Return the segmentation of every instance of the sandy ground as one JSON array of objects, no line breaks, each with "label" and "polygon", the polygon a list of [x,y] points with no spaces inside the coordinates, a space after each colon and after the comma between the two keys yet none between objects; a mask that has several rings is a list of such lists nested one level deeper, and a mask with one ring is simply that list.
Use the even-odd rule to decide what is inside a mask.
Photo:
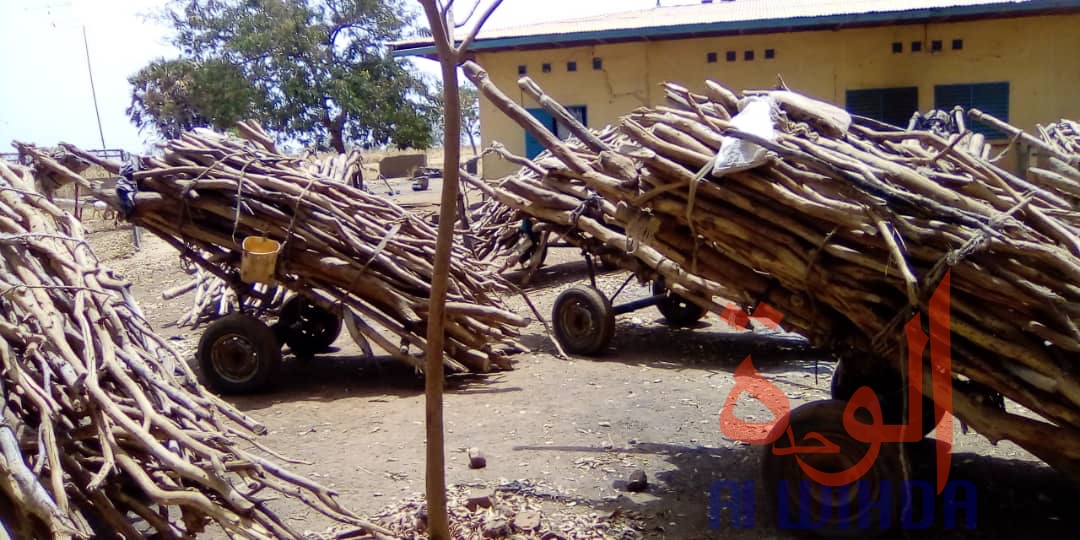
[{"label": "sandy ground", "polygon": [[[445,402],[448,483],[483,492],[516,480],[544,481],[545,515],[557,512],[609,515],[614,511],[640,513],[644,524],[638,534],[647,538],[798,538],[795,533],[775,527],[761,489],[756,489],[756,524],[752,530],[709,529],[709,487],[717,480],[753,481],[758,478],[761,450],[723,437],[718,428],[719,411],[733,384],[733,370],[750,353],[758,369],[789,395],[793,406],[827,397],[832,364],[802,349],[798,336],[735,332],[712,314],[696,329],[671,330],[664,325],[654,308],[620,317],[612,347],[599,358],[558,359],[542,325],[535,321],[524,331],[524,342],[536,352],[519,356],[514,370],[480,377],[450,379]],[[410,369],[384,358],[367,361],[344,335],[333,352],[304,362],[287,355],[282,376],[272,391],[260,395],[229,398],[237,407],[271,428],[263,442],[286,455],[312,463],[293,468],[337,490],[344,505],[365,516],[424,491],[424,382]],[[978,487],[977,529],[947,531],[941,514],[930,529],[893,534],[921,538],[1076,538],[1078,491],[1026,452],[1007,442],[992,446],[978,434],[962,434],[957,430],[950,478],[973,480]],[[200,332],[169,325],[191,303],[191,297],[162,302],[159,291],[184,280],[176,253],[158,239],[146,234],[141,251],[133,252],[128,230],[103,226],[91,238],[101,258],[131,279],[150,322],[186,352],[193,350]],[[585,268],[575,250],[555,248],[528,293],[546,317],[561,290],[587,281]],[[322,531],[332,524],[291,500],[271,503],[299,529]],[[634,469],[646,471],[650,485],[644,493],[625,492],[625,480]],[[770,416],[757,401],[741,404],[736,412],[745,419],[763,421]],[[469,470],[465,448],[479,447],[487,456],[487,468]],[[622,274],[601,275],[599,285],[610,294],[623,283]],[[632,283],[619,299],[645,295],[645,288]],[[518,312],[528,312],[519,298],[508,300]],[[915,475],[928,474],[916,458]]]}]

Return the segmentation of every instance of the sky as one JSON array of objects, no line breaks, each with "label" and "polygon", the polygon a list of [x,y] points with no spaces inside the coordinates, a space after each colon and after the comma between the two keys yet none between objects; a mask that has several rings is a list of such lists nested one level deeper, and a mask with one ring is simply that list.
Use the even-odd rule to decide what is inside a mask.
[{"label": "sky", "polygon": [[[50,146],[60,142],[68,142],[84,148],[101,148],[103,134],[106,147],[139,152],[147,149],[147,143],[154,138],[151,132],[140,133],[130,122],[124,112],[130,102],[131,89],[127,78],[157,57],[175,58],[179,52],[169,44],[169,29],[150,16],[163,10],[166,0],[0,0],[0,152],[12,152],[8,141],[16,140]],[[505,0],[487,25],[494,28],[655,7],[656,0]],[[87,64],[87,49],[101,120],[101,130],[99,134]],[[437,63],[418,59],[417,66],[426,72],[437,73]],[[693,4],[698,0],[662,0],[664,5]],[[458,0],[457,5],[472,5],[468,0]]]}]

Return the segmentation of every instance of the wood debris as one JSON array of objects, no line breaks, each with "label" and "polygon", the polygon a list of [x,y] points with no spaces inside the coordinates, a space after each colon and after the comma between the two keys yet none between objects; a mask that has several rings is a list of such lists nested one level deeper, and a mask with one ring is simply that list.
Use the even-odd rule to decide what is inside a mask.
[{"label": "wood debris", "polygon": [[[516,480],[503,482],[494,488],[484,504],[477,504],[469,486],[451,485],[448,489],[448,505],[452,538],[512,538],[542,540],[635,540],[643,537],[647,526],[645,517],[633,511],[598,512],[589,508],[588,503],[563,494],[543,481]],[[375,519],[400,538],[419,540],[425,537],[425,504],[422,497],[415,496],[378,512]]]}]

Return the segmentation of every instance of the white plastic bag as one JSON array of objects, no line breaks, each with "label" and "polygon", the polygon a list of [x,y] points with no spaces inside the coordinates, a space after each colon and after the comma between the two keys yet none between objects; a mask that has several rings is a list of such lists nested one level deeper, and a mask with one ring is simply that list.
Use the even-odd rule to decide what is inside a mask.
[{"label": "white plastic bag", "polygon": [[[754,168],[764,164],[768,161],[767,150],[754,143],[733,137],[724,137],[714,163],[712,174],[717,177]],[[773,108],[776,106],[770,97],[751,97],[746,99],[741,111],[731,119],[732,128],[749,133],[770,141],[775,141],[775,133]]]}]

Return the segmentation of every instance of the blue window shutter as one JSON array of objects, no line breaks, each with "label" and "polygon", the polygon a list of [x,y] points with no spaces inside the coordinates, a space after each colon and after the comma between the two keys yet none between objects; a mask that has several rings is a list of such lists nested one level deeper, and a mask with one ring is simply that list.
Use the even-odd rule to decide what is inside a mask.
[{"label": "blue window shutter", "polygon": [[850,90],[846,91],[846,109],[853,114],[867,117],[899,127],[906,127],[911,117],[918,109],[918,87],[898,87],[892,88]]},{"label": "blue window shutter", "polygon": [[973,85],[972,94],[973,106],[998,118],[1006,122],[1009,122],[1009,93],[1010,95],[1009,83],[1003,82],[1001,83],[993,83]]},{"label": "blue window shutter", "polygon": [[[1009,122],[1009,100],[1010,88],[1008,82],[943,85],[935,86],[935,108],[948,111],[957,105],[965,109],[976,108],[1005,122]],[[993,139],[1006,138],[1005,134],[989,126],[973,120],[968,120],[967,126],[969,130],[986,136]]]},{"label": "blue window shutter", "polygon": [[[535,109],[527,109],[527,112],[535,118],[549,130],[553,134],[558,138],[564,140],[570,137],[570,131],[560,123],[556,121],[552,115],[542,108]],[[526,131],[525,136],[526,158],[532,159],[544,151],[545,147],[530,133]],[[566,109],[581,123],[587,126],[587,108],[584,106],[567,106]]]},{"label": "blue window shutter", "polygon": [[[545,147],[530,133],[526,130],[525,137],[525,151],[527,159],[532,159],[544,151]],[[550,131],[554,131],[554,118],[544,109],[538,108],[536,109],[527,109],[527,111]]]}]

